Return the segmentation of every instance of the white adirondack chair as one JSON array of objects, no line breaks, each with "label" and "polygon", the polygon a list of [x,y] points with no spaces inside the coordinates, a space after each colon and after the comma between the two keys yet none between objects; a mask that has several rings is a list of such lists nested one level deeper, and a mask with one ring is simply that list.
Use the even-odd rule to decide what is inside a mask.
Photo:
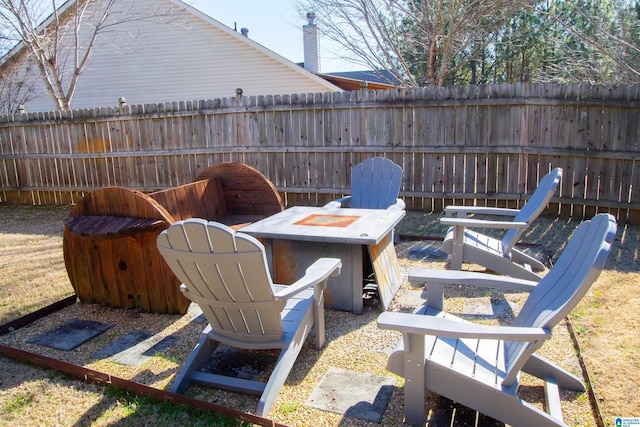
[{"label": "white adirondack chair", "polygon": [[381,157],[373,157],[352,167],[351,184],[351,195],[336,200],[328,203],[323,207],[338,208],[344,207],[374,209],[405,209],[404,201],[398,198],[402,180],[402,168],[391,160]]},{"label": "white adirondack chair", "polygon": [[[561,256],[553,267],[532,289],[528,298],[511,326],[492,326],[470,323],[429,305],[429,300],[413,314],[384,312],[378,319],[379,328],[401,331],[403,337],[389,359],[387,369],[405,378],[405,409],[407,422],[422,425],[425,421],[425,388],[512,426],[564,426],[560,405],[559,387],[581,391],[586,389],[580,379],[534,353],[552,334],[552,328],[574,308],[587,292],[602,270],[616,232],[616,221],[610,214],[599,214],[576,229]],[[522,400],[517,394],[521,371],[545,380],[546,412]],[[410,280],[430,286],[431,279],[438,274],[428,270],[415,270],[410,273]],[[491,286],[491,274],[480,275],[482,286]]]},{"label": "white adirondack chair", "polygon": [[[268,412],[294,364],[310,329],[315,326],[316,347],[321,348],[325,341],[323,292],[330,276],[340,274],[341,260],[333,258],[320,258],[307,269],[305,276],[290,286],[273,285],[268,268],[263,245],[251,236],[236,232],[225,225],[200,219],[190,219],[176,222],[158,236],[157,247],[172,270],[182,282],[181,291],[188,298],[199,305],[209,323],[202,333],[200,339],[173,384],[171,392],[182,393],[192,383],[260,395],[257,415],[264,416]],[[220,343],[241,349],[280,349],[281,353],[267,383],[212,374],[199,371]]]},{"label": "white adirondack chair", "polygon": [[[463,262],[476,263],[498,273],[529,280],[539,280],[540,276],[535,273],[545,270],[544,264],[532,257],[514,248],[516,244],[524,232],[546,207],[556,191],[562,175],[562,168],[556,168],[542,178],[537,188],[530,198],[521,209],[515,209],[463,206],[449,206],[445,208],[445,217],[441,218],[441,223],[451,226],[444,239],[442,246],[444,252],[451,255],[450,265],[453,270],[461,270]],[[507,229],[502,239],[496,239],[468,229],[471,228],[484,228]],[[496,215],[512,217],[514,219],[501,221],[478,219],[476,215]]]}]

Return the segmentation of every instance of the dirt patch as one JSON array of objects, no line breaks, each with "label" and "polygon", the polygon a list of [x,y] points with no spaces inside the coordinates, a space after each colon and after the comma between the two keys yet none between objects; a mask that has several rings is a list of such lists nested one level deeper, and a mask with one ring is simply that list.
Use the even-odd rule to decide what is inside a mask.
[{"label": "dirt patch", "polygon": [[[614,425],[615,416],[639,416],[640,398],[635,390],[640,381],[640,369],[637,358],[640,342],[636,327],[638,318],[636,307],[640,297],[636,289],[640,280],[638,227],[620,227],[614,247],[605,269],[590,293],[570,316],[606,425]],[[0,206],[0,324],[73,294],[62,260],[62,220],[68,215],[69,207],[28,207]],[[398,337],[394,332],[377,330],[375,320],[380,313],[379,304],[375,300],[368,303],[362,316],[327,310],[327,345],[321,353],[307,343],[300,356],[304,362],[290,377],[269,416],[281,422],[299,426],[312,419],[319,425],[366,425],[370,424],[306,407],[303,402],[330,366],[378,375],[390,375],[384,368],[387,356]],[[0,374],[0,419],[23,425],[84,424],[104,425],[127,418],[128,409],[92,385],[69,380],[57,374],[2,359]],[[168,352],[151,358],[140,367],[123,366],[109,362],[91,360],[89,356],[124,330],[117,326],[106,332],[102,338],[82,351],[58,352],[53,356],[161,388],[167,388],[189,352],[203,326],[179,316],[152,315],[83,304],[76,304],[16,334],[4,337],[3,341],[35,351],[43,351],[25,341],[73,316],[164,333],[182,337]],[[410,212],[398,229],[398,234],[417,236],[425,240],[404,241],[397,246],[403,274],[413,267],[446,268],[446,260],[440,258],[437,249],[445,230],[438,222],[438,216]],[[543,217],[538,219],[525,236],[521,247],[552,263],[578,222]],[[479,298],[503,300],[516,311],[524,299],[524,295],[481,291],[475,293],[452,287],[447,292],[446,309],[462,313],[469,309],[469,301]],[[544,346],[545,354],[572,371],[581,372],[566,324],[559,326],[552,342]],[[563,392],[563,409],[566,424],[586,426],[596,424],[586,395]],[[194,396],[252,412],[255,398],[196,388],[191,392]],[[405,283],[394,300],[391,310],[411,311],[420,300],[422,291],[411,288]],[[402,383],[400,378],[382,423],[386,425],[401,424],[403,406]],[[531,394],[536,403],[542,405],[540,383],[525,377],[523,391]],[[507,322],[515,313],[508,313],[498,322]],[[438,399],[433,396],[431,410],[435,411]]]}]

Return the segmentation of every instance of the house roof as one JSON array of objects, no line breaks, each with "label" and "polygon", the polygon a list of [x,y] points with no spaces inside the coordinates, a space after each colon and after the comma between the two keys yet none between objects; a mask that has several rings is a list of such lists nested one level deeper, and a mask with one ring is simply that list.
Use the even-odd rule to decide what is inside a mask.
[{"label": "house roof", "polygon": [[394,74],[387,70],[381,69],[379,70],[366,70],[360,71],[338,72],[327,73],[329,76],[360,81],[364,81],[371,83],[390,86],[394,87],[400,85],[401,83]]},{"label": "house roof", "polygon": [[[373,78],[374,72],[360,71],[362,72],[346,73],[332,73],[328,74],[318,73],[319,76],[344,90],[350,91],[351,90],[358,90],[364,88],[376,90],[396,89],[396,85],[384,82]],[[348,77],[343,75],[353,75],[353,77]]]},{"label": "house roof", "polygon": [[[295,63],[272,51],[260,44],[254,41],[248,37],[234,30],[190,5],[180,0],[169,0],[178,6],[184,8],[193,14],[198,16],[208,22],[222,30],[240,39],[269,56],[293,69],[302,71],[317,82],[321,82],[323,79],[311,72],[305,69],[300,67]],[[340,89],[332,85],[327,87],[327,89],[336,90]]]}]

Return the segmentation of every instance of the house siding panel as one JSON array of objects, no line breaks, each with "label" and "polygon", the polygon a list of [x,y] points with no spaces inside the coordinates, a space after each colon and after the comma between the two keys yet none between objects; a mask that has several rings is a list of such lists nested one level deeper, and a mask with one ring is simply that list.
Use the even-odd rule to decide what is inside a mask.
[{"label": "house siding panel", "polygon": [[[188,8],[179,12],[181,16],[171,23],[136,21],[118,26],[117,39],[125,39],[117,45],[114,37],[98,40],[88,66],[81,76],[72,104],[73,109],[109,106],[116,106],[120,97],[125,97],[130,105],[185,100],[222,98],[235,95],[236,88],[242,88],[245,95],[272,95],[334,91],[338,88],[249,40],[207,17],[192,13]],[[39,97],[26,104],[27,111],[44,111],[54,109],[54,104],[42,88]],[[137,0],[133,7],[142,12],[151,4],[163,3],[168,8],[177,3],[169,0]],[[137,35],[126,41],[127,35]]]}]

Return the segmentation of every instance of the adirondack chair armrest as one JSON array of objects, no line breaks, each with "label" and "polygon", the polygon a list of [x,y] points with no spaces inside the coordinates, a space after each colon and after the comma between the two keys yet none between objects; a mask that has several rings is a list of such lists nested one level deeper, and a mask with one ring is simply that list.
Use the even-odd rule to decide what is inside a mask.
[{"label": "adirondack chair armrest", "polygon": [[409,271],[408,278],[409,283],[414,287],[420,287],[437,284],[444,285],[450,284],[491,288],[520,292],[531,292],[539,282],[534,281],[478,272],[449,270],[444,270],[416,268]]},{"label": "adirondack chair armrest", "polygon": [[404,334],[414,334],[436,336],[446,338],[470,338],[499,339],[509,341],[534,341],[550,339],[552,335],[550,330],[545,328],[537,328],[485,325],[438,317],[415,314],[392,312],[384,312],[377,319],[378,328],[398,331]]},{"label": "adirondack chair armrest", "polygon": [[323,206],[325,208],[340,208],[349,207],[351,199],[351,196],[345,196],[328,203]]},{"label": "adirondack chair armrest", "polygon": [[395,204],[392,205],[387,208],[389,210],[405,210],[406,206],[404,201],[403,200],[398,198]]},{"label": "adirondack chair armrest", "polygon": [[319,284],[323,286],[323,291],[327,283],[327,279],[332,276],[336,276],[340,274],[342,264],[340,259],[336,258],[320,258],[307,268],[304,276],[289,286],[276,293],[274,296],[276,300],[285,300],[304,290]]},{"label": "adirondack chair armrest", "polygon": [[454,205],[445,207],[445,216],[450,217],[457,217],[461,218],[471,214],[492,215],[512,216],[516,216],[520,211],[519,209],[501,208],[490,207],[468,206],[452,206]]},{"label": "adirondack chair armrest", "polygon": [[497,221],[485,220],[470,218],[456,218],[444,217],[440,218],[440,222],[445,225],[449,225],[458,227],[477,228],[488,228],[511,229],[516,229],[528,227],[529,224],[525,222],[503,221]]}]

